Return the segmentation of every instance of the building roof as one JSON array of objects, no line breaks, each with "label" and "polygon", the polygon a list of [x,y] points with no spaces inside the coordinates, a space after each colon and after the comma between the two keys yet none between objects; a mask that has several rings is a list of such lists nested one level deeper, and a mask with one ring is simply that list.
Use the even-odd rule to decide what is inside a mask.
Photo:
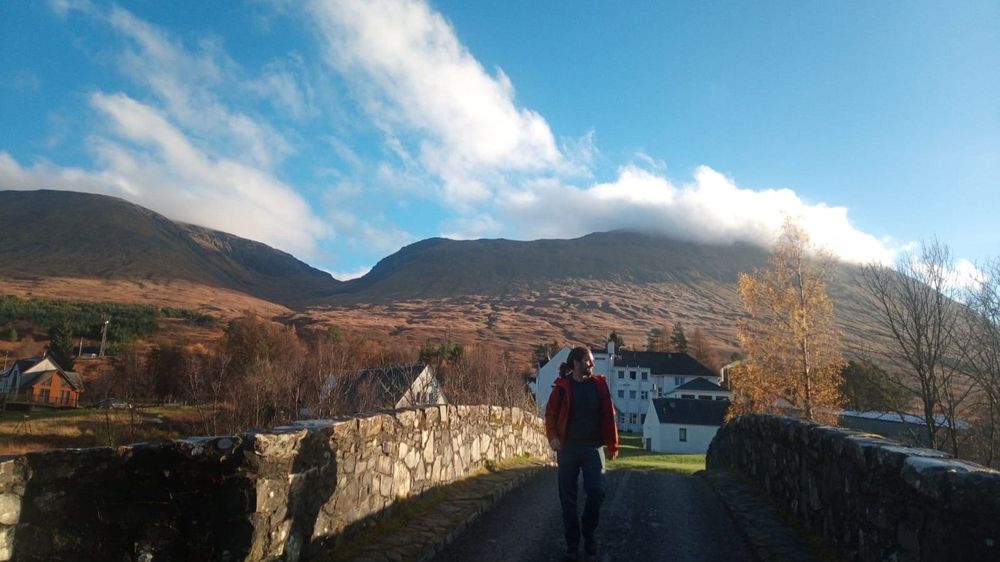
[{"label": "building roof", "polygon": [[658,398],[652,400],[659,423],[682,424],[712,426],[721,426],[730,403],[729,401],[715,400],[700,400],[669,398]]},{"label": "building roof", "polygon": [[687,353],[677,352],[622,351],[616,351],[614,367],[640,367],[649,368],[653,375],[669,375],[707,377],[718,377],[718,374],[714,373]]},{"label": "building roof", "polygon": [[333,376],[324,389],[326,393],[335,392],[345,410],[353,412],[371,409],[393,408],[406,394],[427,366],[423,364],[369,369],[346,374]]},{"label": "building roof", "polygon": [[671,392],[684,391],[705,391],[728,392],[728,390],[713,382],[702,377],[697,377],[673,389]]},{"label": "building roof", "polygon": [[[901,424],[922,426],[926,426],[926,421],[924,417],[918,415],[896,412],[864,411],[842,410],[838,415],[842,417],[866,419]],[[972,428],[970,424],[964,420],[956,419],[956,426],[960,429],[967,429]],[[935,420],[937,424],[943,425],[948,422],[947,418],[942,415],[936,415]]]},{"label": "building roof", "polygon": [[[64,370],[58,365],[52,357],[46,356],[19,359],[2,375],[8,375],[16,368],[19,373],[21,373],[19,384],[22,388],[29,387],[45,382],[51,378],[55,373],[60,373],[63,377],[76,391],[83,391],[83,382],[82,377],[78,373]],[[27,372],[46,359],[57,369],[44,369],[36,371]]]}]

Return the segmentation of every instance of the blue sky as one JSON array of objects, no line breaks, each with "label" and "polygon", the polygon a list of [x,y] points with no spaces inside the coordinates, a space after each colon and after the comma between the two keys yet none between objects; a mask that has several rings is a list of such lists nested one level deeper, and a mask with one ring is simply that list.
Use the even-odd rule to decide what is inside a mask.
[{"label": "blue sky", "polygon": [[571,238],[593,231],[632,228],[707,242],[771,242],[786,215],[796,218],[819,244],[850,261],[890,260],[920,240],[936,235],[964,260],[981,261],[1000,254],[1000,233],[993,218],[1000,207],[1000,4],[993,2],[543,2],[403,1],[98,2],[61,0],[49,2],[5,2],[0,7],[0,123],[0,189],[64,188],[119,196],[169,216],[266,242],[342,278],[357,275],[404,244],[429,237]]}]

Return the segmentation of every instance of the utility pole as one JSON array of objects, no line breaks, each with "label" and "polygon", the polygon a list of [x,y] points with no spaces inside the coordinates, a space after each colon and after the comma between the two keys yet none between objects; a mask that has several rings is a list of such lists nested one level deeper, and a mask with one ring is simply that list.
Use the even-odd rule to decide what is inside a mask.
[{"label": "utility pole", "polygon": [[81,358],[82,356],[83,338],[81,335],[79,346],[78,354],[78,358]]},{"label": "utility pole", "polygon": [[102,357],[104,356],[107,332],[110,319],[105,318],[101,333],[102,333],[101,343],[99,351],[99,356]]}]

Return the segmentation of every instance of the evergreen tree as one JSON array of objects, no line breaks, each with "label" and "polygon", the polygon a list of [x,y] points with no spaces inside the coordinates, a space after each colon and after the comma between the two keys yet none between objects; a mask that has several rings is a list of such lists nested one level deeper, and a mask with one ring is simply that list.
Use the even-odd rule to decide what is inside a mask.
[{"label": "evergreen tree", "polygon": [[666,331],[662,328],[656,327],[647,332],[646,351],[667,351],[669,348],[667,340]]},{"label": "evergreen tree", "polygon": [[856,361],[851,360],[841,373],[843,379],[841,389],[845,399],[846,407],[856,410],[865,411],[884,411],[893,412],[906,410],[909,404],[911,396],[909,392],[891,379],[886,371],[871,361],[865,360]]},{"label": "evergreen tree", "polygon": [[624,349],[626,346],[624,339],[613,330],[608,337],[608,341],[611,341],[615,343],[615,349],[618,350]]},{"label": "evergreen tree", "polygon": [[673,350],[677,352],[686,352],[688,348],[688,342],[683,327],[680,322],[676,322],[673,327],[670,338],[670,342]]},{"label": "evergreen tree", "polygon": [[48,355],[61,367],[65,370],[72,370],[74,362],[74,347],[71,327],[66,323],[62,323],[51,326],[48,332],[49,340]]},{"label": "evergreen tree", "polygon": [[7,340],[10,342],[17,342],[20,338],[16,328],[12,325],[9,330],[7,336]]}]

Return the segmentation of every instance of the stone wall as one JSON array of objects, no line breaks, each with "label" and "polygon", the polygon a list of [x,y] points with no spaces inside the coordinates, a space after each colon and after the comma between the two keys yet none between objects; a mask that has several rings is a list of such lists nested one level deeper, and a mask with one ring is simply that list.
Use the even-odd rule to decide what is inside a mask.
[{"label": "stone wall", "polygon": [[189,439],[116,448],[50,451],[0,459],[0,561],[100,560],[149,562],[191,560],[298,560],[335,547],[339,536],[384,516],[397,501],[455,480],[492,462],[521,455],[550,456],[541,419],[518,409],[483,406],[436,406],[333,420],[303,422],[274,430],[221,437]]},{"label": "stone wall", "polygon": [[876,436],[775,416],[743,415],[722,427],[708,449],[707,468],[733,468],[742,472],[776,503],[806,527],[822,535],[848,559],[867,561],[1000,561],[1000,472],[949,457],[939,451],[906,447]]}]

